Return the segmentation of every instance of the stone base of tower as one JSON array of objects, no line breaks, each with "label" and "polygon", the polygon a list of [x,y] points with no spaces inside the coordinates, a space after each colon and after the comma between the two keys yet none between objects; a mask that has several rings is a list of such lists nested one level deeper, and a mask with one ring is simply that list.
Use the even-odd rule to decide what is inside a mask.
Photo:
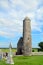
[{"label": "stone base of tower", "polygon": [[31,56],[32,55],[32,51],[31,53],[25,52],[22,54],[25,56]]},{"label": "stone base of tower", "polygon": [[29,51],[29,49],[25,49],[23,52],[23,55],[27,56],[31,56],[32,54],[32,50]]}]

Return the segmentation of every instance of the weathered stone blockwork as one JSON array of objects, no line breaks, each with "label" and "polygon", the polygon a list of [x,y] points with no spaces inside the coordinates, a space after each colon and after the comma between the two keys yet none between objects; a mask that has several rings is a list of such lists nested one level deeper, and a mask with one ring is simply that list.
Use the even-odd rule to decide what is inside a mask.
[{"label": "weathered stone blockwork", "polygon": [[23,54],[26,55],[31,55],[32,50],[31,37],[31,21],[27,16],[23,21]]},{"label": "weathered stone blockwork", "polygon": [[17,45],[17,53],[20,54],[22,52],[23,55],[31,55],[32,50],[31,37],[31,21],[27,16],[23,21],[23,38],[19,40],[18,44]]}]

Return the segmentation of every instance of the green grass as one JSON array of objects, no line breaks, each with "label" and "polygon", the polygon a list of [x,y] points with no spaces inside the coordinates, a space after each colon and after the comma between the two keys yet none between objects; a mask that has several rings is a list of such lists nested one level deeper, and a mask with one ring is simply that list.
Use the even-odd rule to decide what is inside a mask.
[{"label": "green grass", "polygon": [[[14,65],[43,65],[43,56],[16,56],[12,59],[14,60]],[[6,64],[5,60],[0,60],[0,65],[9,65],[11,64]]]},{"label": "green grass", "polygon": [[38,48],[33,48],[31,49],[35,51],[33,52],[38,52]]},{"label": "green grass", "polygon": [[[9,49],[5,48],[7,49],[2,48],[2,50],[1,48],[2,52],[9,52]],[[16,49],[12,49],[12,52],[16,52],[18,50]]]},{"label": "green grass", "polygon": [[[9,49],[5,48],[1,48],[2,52],[9,52]],[[35,51],[33,52],[37,52],[39,50],[37,48],[33,48],[31,49]],[[13,47],[12,52],[16,52],[18,50],[14,48]]]}]

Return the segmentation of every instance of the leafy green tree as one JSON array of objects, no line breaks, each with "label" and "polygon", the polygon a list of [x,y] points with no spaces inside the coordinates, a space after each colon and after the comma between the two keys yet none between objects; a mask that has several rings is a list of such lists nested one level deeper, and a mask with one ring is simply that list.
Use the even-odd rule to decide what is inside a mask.
[{"label": "leafy green tree", "polygon": [[43,42],[41,42],[37,45],[42,49],[43,49]]}]

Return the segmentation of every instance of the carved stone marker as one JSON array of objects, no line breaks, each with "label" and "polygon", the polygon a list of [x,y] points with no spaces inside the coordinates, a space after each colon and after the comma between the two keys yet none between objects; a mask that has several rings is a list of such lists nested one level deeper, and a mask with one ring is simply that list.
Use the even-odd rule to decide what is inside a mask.
[{"label": "carved stone marker", "polygon": [[9,51],[6,63],[10,64],[14,64],[12,57],[12,53],[11,49],[12,47],[10,42],[9,49]]},{"label": "carved stone marker", "polygon": [[1,49],[0,50],[0,60],[4,59],[3,58],[3,53]]}]

